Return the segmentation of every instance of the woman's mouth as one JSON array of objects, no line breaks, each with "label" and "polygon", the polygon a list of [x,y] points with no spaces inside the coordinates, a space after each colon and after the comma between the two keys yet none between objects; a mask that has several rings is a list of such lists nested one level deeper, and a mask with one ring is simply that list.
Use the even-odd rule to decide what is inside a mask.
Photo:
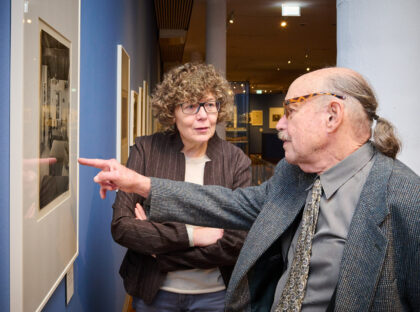
[{"label": "woman's mouth", "polygon": [[194,129],[198,132],[208,132],[206,131],[210,128],[208,127],[198,127],[200,128],[196,128]]}]

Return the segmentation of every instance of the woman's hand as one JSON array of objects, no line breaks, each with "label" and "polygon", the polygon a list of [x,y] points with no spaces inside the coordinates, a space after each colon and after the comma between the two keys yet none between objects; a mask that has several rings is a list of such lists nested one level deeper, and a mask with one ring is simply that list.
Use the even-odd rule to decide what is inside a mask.
[{"label": "woman's hand", "polygon": [[147,220],[147,217],[143,208],[139,203],[136,203],[135,211],[136,219],[143,220],[141,221]]},{"label": "woman's hand", "polygon": [[100,195],[103,200],[106,196],[106,192],[119,189],[128,193],[136,193],[144,197],[148,197],[150,190],[150,178],[143,176],[132,170],[122,165],[115,159],[106,160],[100,159],[95,159],[79,158],[78,160],[80,164],[97,168],[102,170],[94,177],[94,181],[100,185]]},{"label": "woman's hand", "polygon": [[208,246],[214,244],[220,239],[223,237],[224,231],[223,229],[206,227],[194,227],[193,232],[193,242],[195,247],[203,247]]}]

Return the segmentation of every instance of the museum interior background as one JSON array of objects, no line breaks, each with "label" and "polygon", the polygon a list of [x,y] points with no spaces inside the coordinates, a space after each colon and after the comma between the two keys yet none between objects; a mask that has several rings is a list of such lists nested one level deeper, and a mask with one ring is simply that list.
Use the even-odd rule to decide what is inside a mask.
[{"label": "museum interior background", "polygon": [[[417,17],[420,13],[420,1],[406,0],[403,5],[391,0],[302,0],[302,16],[296,24],[292,17],[287,18],[288,27],[271,30],[256,18],[262,16],[263,20],[281,22],[281,9],[275,5],[283,2],[266,0],[258,2],[267,5],[266,9],[252,7],[253,0],[206,0],[226,3],[227,52],[226,75],[239,91],[238,102],[247,104],[244,113],[249,113],[242,124],[226,124],[225,134],[251,154],[263,155],[263,134],[269,135],[275,132],[270,126],[270,117],[277,118],[279,107],[289,83],[297,76],[309,70],[334,65],[351,67],[365,75],[376,90],[380,104],[379,114],[394,123],[403,142],[403,152],[398,156],[418,174],[420,173],[420,141],[416,90],[419,82],[420,62],[420,22]],[[205,0],[195,0],[190,25],[195,25],[193,29],[180,29],[170,34],[163,32],[154,8],[165,1],[154,0],[112,0],[106,1],[90,0],[81,2],[80,31],[80,72],[79,155],[85,157],[115,158],[115,135],[116,63],[117,45],[122,44],[131,57],[130,86],[133,90],[147,81],[151,91],[165,70],[177,62],[206,59],[206,30],[202,19],[194,20],[194,10],[205,10]],[[109,194],[105,200],[100,199],[92,179],[97,170],[86,168],[79,168],[79,254],[74,264],[74,295],[69,304],[65,303],[65,283],[61,282],[44,307],[43,311],[122,311],[125,295],[118,271],[125,250],[113,242],[110,232],[111,206],[115,197]],[[16,130],[10,120],[10,43],[13,30],[11,26],[11,0],[2,0],[0,4],[0,35],[2,42],[0,49],[0,182],[0,285],[0,311],[10,311],[10,251],[13,247],[10,237],[10,198],[22,195],[10,193],[10,158],[11,132]],[[321,28],[317,28],[304,16],[305,9],[316,13]],[[272,44],[263,47],[261,43],[250,41],[257,38]],[[283,36],[288,31],[294,35],[286,40]],[[261,114],[251,111],[262,111],[263,121],[259,121]],[[265,34],[257,33],[260,28],[265,29]],[[248,49],[239,45],[244,42],[248,44]],[[233,25],[227,21],[231,18],[235,19]],[[237,134],[245,126],[246,132]],[[171,8],[166,3],[161,9]],[[270,116],[270,107],[274,109]]]}]

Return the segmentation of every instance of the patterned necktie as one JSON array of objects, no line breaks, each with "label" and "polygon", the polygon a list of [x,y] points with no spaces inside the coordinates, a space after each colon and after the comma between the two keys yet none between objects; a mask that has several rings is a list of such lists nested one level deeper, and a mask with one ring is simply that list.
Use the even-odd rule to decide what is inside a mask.
[{"label": "patterned necktie", "polygon": [[313,184],[311,201],[303,214],[301,231],[299,235],[291,268],[279,302],[276,308],[275,312],[290,311],[300,311],[305,293],[309,270],[310,259],[311,255],[312,240],[315,233],[318,218],[319,206],[322,190],[320,180],[318,177]]}]

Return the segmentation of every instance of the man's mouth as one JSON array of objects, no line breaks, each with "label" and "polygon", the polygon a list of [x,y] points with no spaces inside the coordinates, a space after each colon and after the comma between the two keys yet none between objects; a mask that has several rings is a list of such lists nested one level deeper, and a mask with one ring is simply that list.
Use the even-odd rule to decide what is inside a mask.
[{"label": "man's mouth", "polygon": [[291,141],[291,137],[286,133],[283,131],[279,131],[278,134],[278,138],[283,141],[286,142]]}]

